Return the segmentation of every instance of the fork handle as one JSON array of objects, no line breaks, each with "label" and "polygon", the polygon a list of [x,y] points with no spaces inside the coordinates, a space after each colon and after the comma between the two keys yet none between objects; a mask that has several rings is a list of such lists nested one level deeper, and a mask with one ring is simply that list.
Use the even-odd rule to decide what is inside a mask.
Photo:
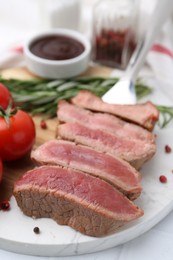
[{"label": "fork handle", "polygon": [[162,25],[169,16],[170,16],[173,9],[173,1],[171,0],[157,0],[157,2],[150,21],[150,26],[146,32],[143,39],[139,42],[130,60],[128,65],[124,76],[125,78],[130,77],[130,79],[134,82],[140,69],[144,62],[146,55],[151,47],[152,44],[160,29]]}]

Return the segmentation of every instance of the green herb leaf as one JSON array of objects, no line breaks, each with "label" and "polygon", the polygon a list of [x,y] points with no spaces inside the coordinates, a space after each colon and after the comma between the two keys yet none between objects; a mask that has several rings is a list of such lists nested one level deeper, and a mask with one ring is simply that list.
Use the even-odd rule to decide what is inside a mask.
[{"label": "green herb leaf", "polygon": [[0,105],[0,117],[3,117],[5,119],[6,123],[8,126],[9,128],[10,126],[10,122],[9,118],[13,116],[17,113],[18,109],[16,106],[13,110],[12,107],[12,102],[10,99],[10,102],[7,108],[6,109],[5,111]]},{"label": "green herb leaf", "polygon": [[[12,79],[8,80],[1,78],[0,79],[1,82],[6,85],[12,94],[16,105],[20,106],[23,109],[34,114],[39,113],[43,113],[50,117],[56,116],[57,101],[63,99],[69,99],[73,97],[82,89],[88,90],[94,92],[97,96],[101,96],[111,88],[118,80],[118,78],[91,77],[82,77],[80,78],[61,80],[20,80]],[[137,97],[140,98],[145,96],[151,93],[152,89],[138,81],[136,84],[136,89]]]},{"label": "green herb leaf", "polygon": [[167,126],[171,121],[172,119],[173,121],[173,107],[169,107],[165,106],[157,105],[157,108],[160,112],[160,116],[159,123],[158,123],[161,129],[162,128],[163,128]]},{"label": "green herb leaf", "polygon": [[[33,114],[39,114],[39,113],[47,115],[47,117],[52,117],[56,116],[57,104],[58,100],[64,99],[68,100],[75,96],[79,91],[83,89],[91,91],[97,95],[101,97],[105,93],[118,81],[118,78],[95,77],[91,77],[84,77],[62,80],[41,80],[37,79],[29,80],[20,80],[12,79],[8,80],[0,77],[0,82],[6,85],[12,94],[16,105],[21,107],[20,108]],[[160,116],[159,125],[162,128],[166,126],[173,118],[173,107],[160,106],[158,105],[157,107],[160,112]],[[152,88],[142,83],[142,81],[138,80],[135,86],[138,100],[149,95],[153,91]]]}]

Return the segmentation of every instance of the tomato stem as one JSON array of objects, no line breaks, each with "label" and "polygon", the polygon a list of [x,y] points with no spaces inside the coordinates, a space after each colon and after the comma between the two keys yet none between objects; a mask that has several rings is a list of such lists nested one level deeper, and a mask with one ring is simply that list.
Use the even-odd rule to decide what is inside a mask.
[{"label": "tomato stem", "polygon": [[16,106],[13,110],[12,105],[12,100],[10,100],[9,104],[6,110],[3,109],[1,105],[0,108],[0,117],[3,117],[5,119],[6,123],[8,126],[9,128],[10,124],[9,118],[13,116],[17,113],[18,109]]}]

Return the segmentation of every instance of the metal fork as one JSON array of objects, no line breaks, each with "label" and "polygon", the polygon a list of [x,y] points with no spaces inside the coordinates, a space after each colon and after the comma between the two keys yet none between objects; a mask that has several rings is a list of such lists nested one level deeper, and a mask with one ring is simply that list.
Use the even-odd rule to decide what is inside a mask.
[{"label": "metal fork", "polygon": [[106,93],[102,96],[103,101],[108,103],[123,104],[136,104],[136,99],[135,86],[134,84],[138,73],[145,60],[146,55],[151,47],[152,44],[163,23],[165,22],[166,18],[168,18],[173,10],[173,0],[157,0],[157,2],[151,18],[150,25],[144,37],[138,44],[134,53],[133,53],[123,77]]}]

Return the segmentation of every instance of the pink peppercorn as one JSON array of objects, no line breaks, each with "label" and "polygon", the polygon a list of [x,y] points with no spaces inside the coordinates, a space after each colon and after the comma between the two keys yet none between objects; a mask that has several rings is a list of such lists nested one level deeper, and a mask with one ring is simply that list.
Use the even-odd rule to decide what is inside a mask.
[{"label": "pink peppercorn", "polygon": [[169,145],[165,145],[165,151],[166,153],[170,153],[172,150],[170,146]]},{"label": "pink peppercorn", "polygon": [[165,183],[167,182],[167,177],[163,175],[162,174],[159,178],[160,182]]},{"label": "pink peppercorn", "polygon": [[43,119],[40,123],[40,127],[43,129],[47,129],[47,125],[45,121]]},{"label": "pink peppercorn", "polygon": [[8,200],[3,200],[5,201],[2,201],[0,205],[0,209],[4,211],[8,211],[10,208],[10,204]]}]

